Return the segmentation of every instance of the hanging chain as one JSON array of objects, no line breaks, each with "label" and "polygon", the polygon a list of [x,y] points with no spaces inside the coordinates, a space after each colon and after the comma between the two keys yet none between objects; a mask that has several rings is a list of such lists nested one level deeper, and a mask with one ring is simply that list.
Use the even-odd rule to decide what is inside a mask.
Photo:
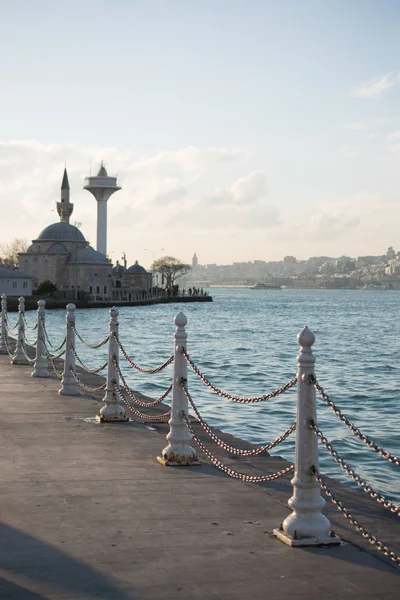
[{"label": "hanging chain", "polygon": [[116,356],[113,356],[113,363],[124,386],[126,392],[133,401],[135,403],[143,407],[151,407],[161,403],[164,399],[168,396],[172,389],[172,383],[168,388],[159,398],[151,402],[144,402],[139,399],[130,388],[126,381],[117,361]]},{"label": "hanging chain", "polygon": [[72,367],[70,370],[74,379],[78,385],[80,387],[84,390],[88,392],[97,392],[105,390],[107,384],[105,383],[98,387],[92,387],[88,386],[81,381],[77,376],[76,373]]},{"label": "hanging chain", "polygon": [[342,503],[327,486],[315,466],[311,466],[311,470],[322,489],[327,496],[341,513],[345,516],[355,528],[361,534],[363,538],[367,539],[377,550],[383,552],[383,554],[398,565],[400,565],[400,556],[391,550],[363,527],[343,505]]},{"label": "hanging chain", "polygon": [[86,372],[91,374],[95,374],[98,373],[106,368],[108,364],[108,360],[102,365],[96,369],[91,369],[86,366],[81,360],[77,354],[75,350],[75,348],[71,347],[71,351],[75,358],[78,362],[81,368]]},{"label": "hanging chain", "polygon": [[34,331],[38,328],[38,324],[37,321],[33,327],[29,325],[26,319],[25,314],[26,313],[22,313],[23,318],[25,325],[29,330]]},{"label": "hanging chain", "polygon": [[165,419],[171,417],[171,411],[169,411],[160,415],[147,415],[141,412],[132,405],[129,401],[124,394],[124,390],[118,385],[116,381],[112,382],[114,388],[118,393],[120,398],[123,402],[131,411],[134,414],[141,419],[147,421],[157,421]]},{"label": "hanging chain", "polygon": [[32,343],[28,340],[26,336],[25,331],[22,331],[22,338],[26,345],[32,348],[34,348],[36,345],[37,344],[37,340],[34,341],[34,343]]},{"label": "hanging chain", "polygon": [[400,467],[400,458],[392,454],[373,442],[367,435],[362,433],[341,411],[329,397],[317,381],[314,375],[312,375],[311,383],[313,383],[316,390],[317,390],[321,397],[346,426],[352,431],[352,433],[372,449],[385,459],[394,464]]},{"label": "hanging chain", "polygon": [[101,347],[106,344],[109,340],[110,336],[109,335],[100,342],[97,344],[90,344],[85,341],[77,331],[74,325],[72,324],[69,325],[76,336],[82,344],[91,349],[96,349]]},{"label": "hanging chain", "polygon": [[382,495],[377,492],[350,467],[346,463],[338,454],[336,451],[328,441],[316,424],[312,421],[310,425],[311,429],[314,431],[325,447],[338,464],[343,468],[361,488],[381,505],[385,508],[390,510],[393,513],[400,517],[400,506],[396,505],[389,501]]},{"label": "hanging chain", "polygon": [[44,348],[47,353],[48,354],[43,355],[42,353],[41,358],[42,358],[50,360],[55,360],[60,358],[67,353],[65,349],[58,354],[54,355],[50,353],[46,345],[44,340],[42,340],[44,347]]},{"label": "hanging chain", "polygon": [[49,357],[49,361],[50,361],[52,367],[55,374],[58,379],[62,379],[63,377],[63,372],[58,371],[55,365],[55,359],[54,359],[51,357]]},{"label": "hanging chain", "polygon": [[45,325],[45,323],[42,317],[40,317],[40,321],[42,326],[42,330],[44,331],[44,334],[51,349],[55,352],[59,351],[65,345],[66,341],[66,335],[64,338],[62,342],[58,347],[54,347],[50,339],[49,338]]},{"label": "hanging chain", "polygon": [[16,353],[16,347],[14,351],[13,351],[9,343],[9,340],[7,334],[4,339],[4,341],[6,346],[7,352],[10,357],[14,357]]},{"label": "hanging chain", "polygon": [[194,371],[207,387],[211,389],[219,395],[232,401],[247,404],[257,403],[263,401],[269,400],[287,391],[297,383],[297,376],[285,385],[271,393],[256,397],[241,397],[229,394],[219,389],[206,378],[195,365],[187,353],[184,347],[181,347],[182,353],[188,363],[192,369]]},{"label": "hanging chain", "polygon": [[183,410],[180,413],[180,414],[194,440],[195,440],[201,449],[210,460],[213,466],[224,472],[228,475],[236,479],[239,479],[245,482],[252,483],[259,483],[268,482],[279,478],[294,470],[294,464],[282,470],[270,475],[260,476],[254,476],[238,472],[230,468],[225,465],[207,449],[195,433],[190,421],[190,420]]},{"label": "hanging chain", "polygon": [[16,330],[18,328],[19,324],[19,318],[15,325],[11,325],[8,318],[8,314],[6,312],[5,321],[6,325],[8,329],[12,330]]},{"label": "hanging chain", "polygon": [[139,367],[129,356],[125,350],[117,334],[114,332],[114,338],[118,345],[124,357],[130,365],[132,367],[138,371],[144,374],[154,374],[159,372],[166,368],[174,359],[173,355],[168,358],[166,362],[158,367],[151,369],[147,369]]},{"label": "hanging chain", "polygon": [[216,444],[231,454],[245,456],[255,456],[267,452],[277,446],[289,436],[296,428],[296,423],[294,423],[281,435],[274,441],[264,446],[250,450],[243,449],[228,445],[214,433],[206,421],[201,416],[187,388],[185,381],[181,381],[181,385],[183,389],[187,399],[191,405],[197,419],[205,431]]},{"label": "hanging chain", "polygon": [[21,346],[21,348],[22,352],[26,359],[29,363],[29,364],[33,364],[35,363],[35,359],[31,359],[28,354],[25,347],[24,343],[22,341]]}]

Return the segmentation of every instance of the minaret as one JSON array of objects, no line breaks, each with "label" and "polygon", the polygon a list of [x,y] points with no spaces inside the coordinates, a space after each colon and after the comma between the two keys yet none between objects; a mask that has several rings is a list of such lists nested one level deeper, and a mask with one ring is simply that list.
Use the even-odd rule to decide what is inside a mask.
[{"label": "minaret", "polygon": [[97,201],[97,250],[105,255],[107,252],[107,201],[113,193],[121,189],[121,187],[117,186],[117,177],[109,177],[102,161],[97,177],[88,176],[85,180],[87,183],[83,188],[92,193]]},{"label": "minaret", "polygon": [[192,260],[192,267],[193,269],[197,268],[198,264],[198,259],[196,253],[194,253]]},{"label": "minaret", "polygon": [[64,222],[69,224],[69,220],[71,215],[73,211],[73,205],[70,201],[70,189],[66,167],[64,170],[63,178],[61,186],[61,198],[60,202],[57,202],[57,211],[60,217],[60,221]]}]

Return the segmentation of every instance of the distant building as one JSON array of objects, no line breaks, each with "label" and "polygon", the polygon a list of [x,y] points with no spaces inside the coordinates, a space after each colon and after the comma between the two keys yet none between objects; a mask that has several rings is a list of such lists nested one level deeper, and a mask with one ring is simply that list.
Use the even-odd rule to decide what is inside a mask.
[{"label": "distant building", "polygon": [[198,267],[198,258],[195,252],[192,259],[192,268],[194,269]]},{"label": "distant building", "polygon": [[32,295],[32,277],[18,270],[14,270],[10,268],[5,268],[0,266],[0,297],[3,293],[9,297],[18,297],[22,296],[26,297]]}]

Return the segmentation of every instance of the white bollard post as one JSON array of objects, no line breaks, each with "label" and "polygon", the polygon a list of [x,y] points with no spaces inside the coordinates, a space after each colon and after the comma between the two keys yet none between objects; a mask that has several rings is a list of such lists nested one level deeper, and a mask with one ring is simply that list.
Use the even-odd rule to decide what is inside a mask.
[{"label": "white bollard post", "polygon": [[8,340],[6,327],[7,311],[7,298],[6,294],[2,294],[1,299],[1,321],[0,344],[0,354],[8,354],[7,344]]},{"label": "white bollard post", "polygon": [[129,420],[125,413],[125,410],[114,388],[113,382],[119,383],[119,375],[116,367],[114,364],[114,359],[119,365],[119,347],[114,337],[114,334],[118,335],[118,330],[119,326],[118,319],[119,311],[114,307],[109,310],[110,315],[109,330],[110,335],[109,340],[108,362],[107,369],[107,382],[103,402],[106,404],[100,410],[97,419],[100,423],[107,422],[124,422]]},{"label": "white bollard post", "polygon": [[188,416],[188,402],[185,393],[181,386],[180,382],[187,379],[187,364],[182,352],[182,347],[186,349],[186,345],[187,335],[185,329],[187,322],[186,316],[181,312],[174,317],[174,322],[177,327],[174,336],[174,352],[173,375],[172,400],[171,407],[171,417],[169,421],[170,431],[166,437],[169,443],[157,459],[163,466],[195,466],[201,464],[195,451],[190,445],[192,438],[181,416],[181,410]]},{"label": "white bollard post", "polygon": [[25,303],[25,299],[21,296],[19,299],[19,304],[18,311],[19,309],[18,324],[17,340],[16,347],[16,352],[11,362],[12,364],[23,365],[28,365],[30,364],[24,354],[22,349],[24,341],[25,325],[24,319]]},{"label": "white bollard post", "polygon": [[48,369],[48,361],[44,356],[46,352],[44,340],[45,314],[45,300],[41,299],[38,301],[37,320],[37,335],[36,354],[34,366],[34,369],[31,375],[33,377],[40,377],[44,378],[50,376]]},{"label": "white bollard post", "polygon": [[315,336],[306,326],[296,337],[301,347],[298,357],[297,392],[297,412],[295,474],[291,482],[293,486],[293,496],[289,499],[288,504],[293,511],[283,522],[280,529],[276,529],[272,532],[282,541],[291,546],[314,546],[339,544],[340,540],[331,530],[330,521],[321,513],[326,502],[321,495],[320,487],[311,470],[311,466],[319,467],[318,452],[318,440],[310,425],[312,421],[316,423],[316,400],[315,389],[311,381],[314,371],[315,358],[311,348],[315,341]]},{"label": "white bollard post", "polygon": [[72,302],[67,305],[66,326],[66,335],[65,356],[63,376],[61,382],[61,387],[58,392],[59,395],[77,396],[80,395],[79,389],[77,387],[76,382],[72,374],[72,372],[76,373],[75,357],[72,350],[75,350],[75,335],[73,329],[75,325],[76,316],[75,313],[75,306]]}]

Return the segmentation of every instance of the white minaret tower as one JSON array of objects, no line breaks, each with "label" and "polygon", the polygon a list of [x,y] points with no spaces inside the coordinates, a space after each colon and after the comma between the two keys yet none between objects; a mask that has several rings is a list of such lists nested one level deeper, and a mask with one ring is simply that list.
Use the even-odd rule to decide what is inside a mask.
[{"label": "white minaret tower", "polygon": [[117,185],[117,177],[109,177],[102,161],[97,177],[95,176],[91,176],[84,178],[87,183],[83,188],[92,193],[97,201],[97,250],[105,255],[107,252],[107,201],[114,192],[118,191],[122,188]]},{"label": "white minaret tower", "polygon": [[63,178],[61,186],[61,197],[60,202],[57,202],[57,211],[60,217],[60,221],[64,222],[69,224],[69,220],[71,215],[73,211],[73,205],[70,201],[70,189],[66,167],[64,170]]}]

